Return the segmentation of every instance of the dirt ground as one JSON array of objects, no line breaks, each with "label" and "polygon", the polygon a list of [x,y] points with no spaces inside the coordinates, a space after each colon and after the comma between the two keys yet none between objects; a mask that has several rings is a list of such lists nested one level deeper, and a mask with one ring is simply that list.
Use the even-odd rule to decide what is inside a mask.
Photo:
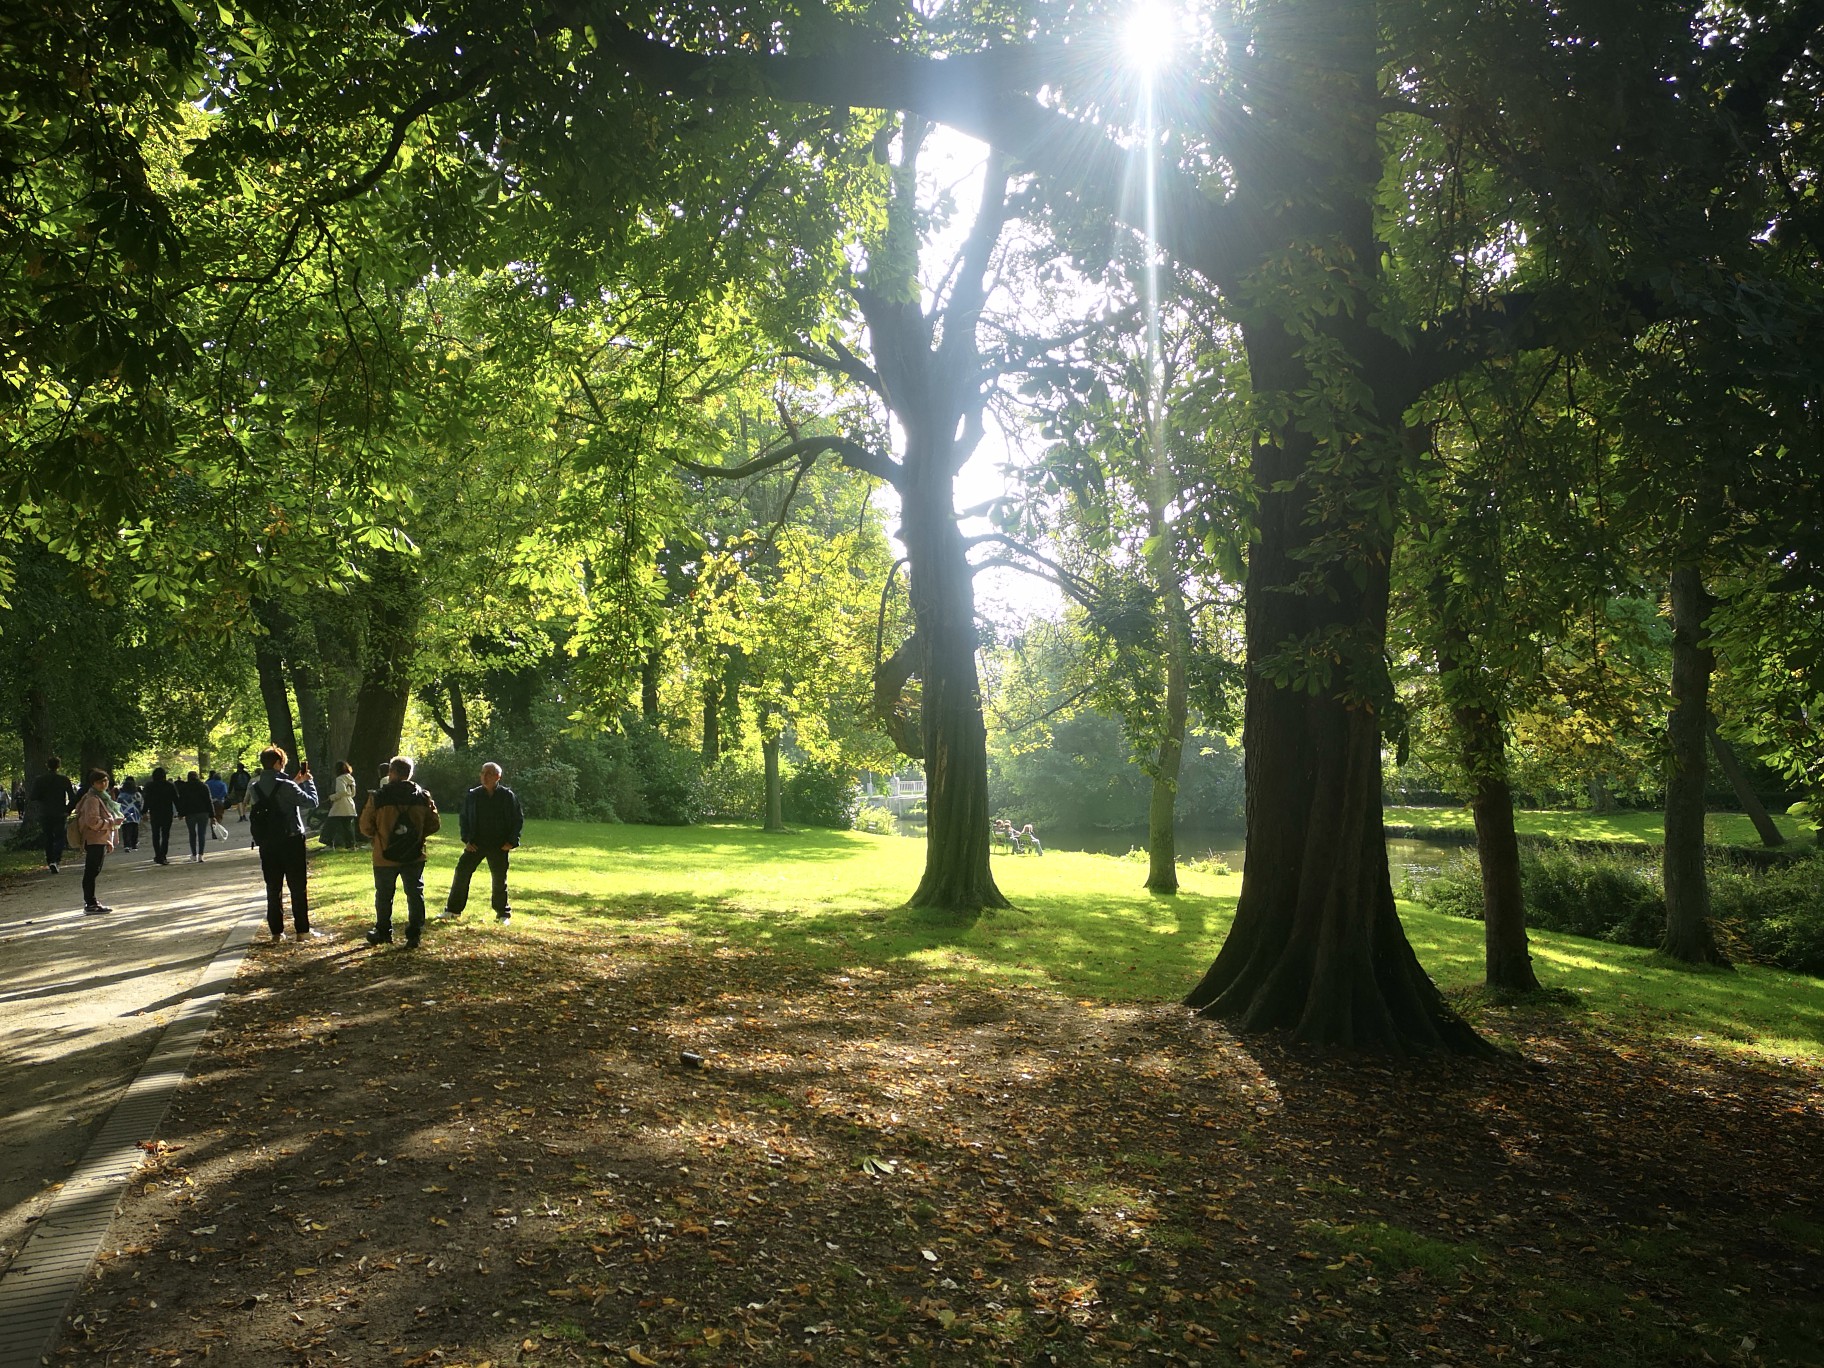
[{"label": "dirt ground", "polygon": [[1824,1326],[1824,1093],[1819,1072],[1592,1035],[1569,1017],[1518,1025],[1527,1063],[1335,1059],[1231,1035],[1172,1006],[1114,1007],[1033,992],[923,981],[914,967],[834,977],[766,956],[609,930],[500,928],[472,917],[411,951],[369,951],[348,933],[323,946],[258,946],[166,1124],[166,1146],[129,1195],[56,1361],[105,1364],[358,1365],[1235,1362],[1814,1363]]}]

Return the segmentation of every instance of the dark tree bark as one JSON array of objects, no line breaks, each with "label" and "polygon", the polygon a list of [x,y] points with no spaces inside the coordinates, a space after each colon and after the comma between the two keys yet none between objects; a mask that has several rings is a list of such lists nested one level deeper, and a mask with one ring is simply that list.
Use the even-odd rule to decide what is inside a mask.
[{"label": "dark tree bark", "polygon": [[[924,314],[908,260],[871,265],[869,284],[854,293],[869,329],[875,364],[873,382],[906,431],[902,459],[886,474],[900,495],[913,635],[877,672],[875,710],[904,752],[923,760],[927,784],[926,865],[910,905],[970,913],[1009,905],[991,872],[986,743],[978,673],[973,571],[954,509],[954,479],[982,437],[987,369],[976,335],[993,257],[1007,214],[1007,169],[996,160],[985,181],[981,208],[959,255],[952,291],[940,317]],[[916,158],[927,128],[909,121],[891,208],[909,242],[916,205]],[[915,730],[899,707],[899,686],[910,671],[921,683]]]},{"label": "dark tree bark", "polygon": [[[1350,408],[1345,429],[1326,416],[1280,422],[1255,445],[1252,464],[1259,505],[1248,565],[1245,735],[1247,850],[1243,886],[1229,938],[1186,1004],[1246,1030],[1284,1029],[1305,1042],[1394,1050],[1489,1048],[1445,1002],[1409,947],[1392,896],[1381,814],[1381,702],[1390,692],[1384,665],[1392,531],[1373,517],[1353,517],[1358,498],[1373,506],[1396,485],[1400,434],[1391,430],[1413,398],[1397,347],[1371,327],[1367,303],[1300,320],[1328,345],[1302,344],[1270,295],[1239,313],[1252,384],[1259,397],[1280,396],[1294,414],[1335,381],[1331,371],[1344,364],[1369,397]],[[1265,32],[1251,60],[1281,119],[1275,160],[1237,164],[1245,201],[1273,214],[1280,239],[1314,244],[1368,281],[1380,257],[1370,209],[1382,162],[1376,140],[1378,54],[1373,8],[1339,1],[1303,5],[1296,31]],[[1330,428],[1321,447],[1313,429]]]},{"label": "dark tree bark", "polygon": [[1188,714],[1188,665],[1191,646],[1189,618],[1174,554],[1174,536],[1167,510],[1166,471],[1155,470],[1147,491],[1149,528],[1153,548],[1152,571],[1160,596],[1165,660],[1164,728],[1152,767],[1148,820],[1149,871],[1145,887],[1155,894],[1173,895],[1179,891],[1175,849],[1175,814]]},{"label": "dark tree bark", "polygon": [[763,734],[762,740],[764,773],[764,810],[763,829],[770,832],[781,832],[785,830],[783,815],[782,789],[779,760],[779,743],[777,735]]},{"label": "dark tree bark", "polygon": [[365,593],[366,619],[364,637],[366,659],[355,703],[355,715],[348,756],[359,790],[374,784],[380,767],[398,753],[409,698],[418,627],[422,611],[422,584],[415,561],[400,552],[384,551],[376,554]]},{"label": "dark tree bark", "polygon": [[[459,682],[452,681],[431,687],[422,697],[430,710],[436,724],[455,750],[465,752],[471,748],[471,732],[465,696]],[[447,720],[440,702],[447,698],[448,706]]]},{"label": "dark tree bark", "polygon": [[659,690],[663,659],[662,650],[655,646],[648,650],[641,663],[641,713],[645,721],[656,728],[660,724],[660,705]]},{"label": "dark tree bark", "polygon": [[1783,846],[1785,839],[1750,783],[1732,748],[1719,732],[1714,714],[1707,717],[1707,737],[1712,753],[1731,784],[1739,805],[1752,822],[1763,845],[1772,848]]},{"label": "dark tree bark", "polygon": [[1482,671],[1469,664],[1477,648],[1460,616],[1451,609],[1449,577],[1439,575],[1432,581],[1430,601],[1441,645],[1436,653],[1439,680],[1451,717],[1465,772],[1469,777],[1482,887],[1485,934],[1485,987],[1528,993],[1539,989],[1528,947],[1518,845],[1506,752],[1504,720],[1498,703],[1488,692]]},{"label": "dark tree bark", "polygon": [[55,752],[53,722],[48,697],[40,686],[32,685],[26,689],[20,723],[20,732],[24,778],[27,788],[48,769],[47,758]]},{"label": "dark tree bark", "polygon": [[1477,850],[1482,882],[1485,935],[1485,985],[1490,988],[1522,992],[1537,991],[1540,986],[1533,969],[1528,944],[1517,835],[1500,717],[1488,708],[1468,704],[1452,709],[1466,766],[1474,784],[1471,805],[1477,836]]},{"label": "dark tree bark", "polygon": [[1712,606],[1697,566],[1680,566],[1671,576],[1672,642],[1672,709],[1668,719],[1668,770],[1665,805],[1663,879],[1668,917],[1661,949],[1668,956],[1692,964],[1728,965],[1717,946],[1710,921],[1704,833],[1709,681],[1715,660],[1704,642],[1703,626]]},{"label": "dark tree bark", "polygon": [[[331,775],[335,764],[350,759],[350,742],[353,734],[356,700],[360,684],[366,612],[361,597],[316,595],[307,601],[309,617],[308,635],[320,700],[323,731],[320,756],[315,749],[310,751],[313,767],[323,776]],[[369,776],[361,775],[358,782],[366,784]]]},{"label": "dark tree bark", "polygon": [[700,756],[705,766],[713,766],[718,762],[721,752],[720,717],[723,690],[721,680],[706,685],[702,693],[702,730]]},{"label": "dark tree bark", "polygon": [[914,434],[908,422],[907,483],[902,492],[902,539],[907,547],[909,596],[921,650],[918,671],[922,686],[919,727],[927,786],[926,868],[910,905],[964,911],[1009,905],[995,883],[990,867],[990,813],[988,809],[986,739],[976,661],[977,644],[972,572],[953,509],[952,483],[955,472],[947,460],[913,460],[916,444],[929,433]]},{"label": "dark tree bark", "polygon": [[269,603],[259,602],[254,605],[255,614],[263,629],[254,639],[254,654],[261,696],[266,716],[269,742],[283,749],[289,757],[295,758],[299,753],[281,644],[282,637],[276,628],[281,622],[282,614]]}]

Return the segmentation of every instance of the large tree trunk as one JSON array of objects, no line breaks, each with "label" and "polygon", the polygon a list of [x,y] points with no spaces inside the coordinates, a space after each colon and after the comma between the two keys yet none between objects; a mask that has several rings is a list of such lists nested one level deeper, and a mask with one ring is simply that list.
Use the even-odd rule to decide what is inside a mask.
[{"label": "large tree trunk", "polygon": [[[1378,714],[1347,694],[1348,679],[1314,694],[1267,679],[1258,663],[1286,642],[1337,628],[1363,641],[1378,641],[1385,625],[1386,569],[1369,570],[1359,590],[1346,572],[1327,576],[1335,595],[1290,593],[1289,585],[1303,567],[1289,556],[1309,534],[1302,513],[1283,496],[1263,496],[1260,538],[1253,544],[1246,618],[1250,656],[1245,711],[1247,855],[1240,898],[1231,932],[1210,970],[1186,998],[1187,1005],[1246,1030],[1286,1029],[1302,1040],[1330,1045],[1406,1049],[1442,1046],[1474,1051],[1486,1047],[1449,1007],[1416,960],[1402,930],[1392,894],[1381,815],[1381,740]],[[1256,488],[1272,489],[1277,462],[1268,453]]]},{"label": "large tree trunk", "polygon": [[1732,748],[1719,732],[1714,714],[1707,716],[1707,737],[1711,750],[1732,786],[1739,805],[1751,821],[1764,845],[1771,848],[1783,846],[1785,839],[1751,785]]},{"label": "large tree trunk", "polygon": [[298,719],[304,756],[309,760],[314,773],[326,775],[331,771],[327,740],[327,713],[325,700],[318,686],[317,671],[309,668],[299,668],[295,663],[291,673],[292,689],[298,703]]},{"label": "large tree trunk", "polygon": [[[947,458],[926,459],[913,473],[902,496],[902,536],[907,548],[909,595],[920,652],[918,671],[922,685],[920,723],[927,788],[926,868],[910,905],[968,912],[1010,905],[995,883],[990,866],[990,813],[988,809],[986,736],[976,664],[977,637],[972,572],[952,507],[952,479]],[[916,469],[908,447],[907,471]]]},{"label": "large tree trunk", "polygon": [[1398,425],[1409,400],[1396,346],[1371,325],[1372,304],[1346,292],[1371,290],[1379,258],[1371,211],[1380,175],[1378,57],[1374,6],[1310,0],[1263,27],[1250,70],[1277,112],[1275,155],[1237,164],[1238,192],[1315,257],[1348,265],[1324,314],[1283,318],[1276,267],[1266,267],[1255,297],[1241,300],[1241,323],[1253,390],[1265,408],[1282,403],[1288,412],[1255,446],[1252,463],[1258,510],[1248,566],[1245,729],[1247,848],[1242,890],[1229,936],[1208,972],[1185,999],[1189,1006],[1248,1030],[1282,1029],[1307,1042],[1399,1050],[1445,1047],[1479,1052],[1489,1049],[1446,1003],[1413,954],[1396,914],[1382,825],[1380,702],[1391,692],[1384,667],[1392,521],[1378,511],[1394,501],[1403,455]]},{"label": "large tree trunk", "polygon": [[1708,690],[1714,656],[1702,642],[1710,605],[1698,566],[1681,566],[1671,576],[1672,642],[1672,708],[1668,720],[1668,770],[1664,826],[1663,881],[1668,916],[1661,950],[1670,957],[1693,964],[1727,965],[1728,961],[1717,948],[1710,922],[1705,856],[1704,807],[1707,756]]},{"label": "large tree trunk", "polygon": [[411,673],[422,606],[422,586],[415,561],[399,553],[387,551],[376,554],[371,570],[372,582],[366,587],[365,664],[355,703],[355,715],[348,756],[359,790],[375,783],[379,768],[398,753],[410,694]]},{"label": "large tree trunk", "polygon": [[24,778],[27,788],[48,769],[47,759],[55,751],[53,721],[47,696],[41,687],[33,685],[26,689],[20,721],[20,732]]}]

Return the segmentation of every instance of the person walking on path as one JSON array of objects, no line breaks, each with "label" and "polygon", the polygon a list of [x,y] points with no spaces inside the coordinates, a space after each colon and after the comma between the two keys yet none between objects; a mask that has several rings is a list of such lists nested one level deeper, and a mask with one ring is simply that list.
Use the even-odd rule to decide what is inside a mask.
[{"label": "person walking on path", "polygon": [[96,886],[107,852],[114,846],[116,831],[121,824],[119,809],[107,791],[108,773],[98,768],[87,772],[88,785],[71,812],[69,827],[85,853],[82,889],[85,914],[105,913],[113,910],[98,901]]},{"label": "person walking on path", "polygon": [[75,788],[67,776],[61,773],[61,758],[54,754],[46,757],[46,772],[34,781],[30,793],[37,819],[41,823],[47,868],[53,874],[58,872],[66,841],[65,820],[76,799]]},{"label": "person walking on path", "polygon": [[212,770],[205,781],[211,802],[211,817],[214,822],[220,823],[225,816],[228,793],[227,785],[218,772]]},{"label": "person walking on path", "polygon": [[127,851],[136,851],[138,847],[141,823],[144,813],[144,794],[134,776],[128,775],[121,784],[116,799],[120,809],[121,823],[119,838],[121,847]]},{"label": "person walking on path", "polygon": [[235,769],[228,777],[226,783],[226,800],[228,805],[236,810],[242,821],[246,821],[248,814],[248,792],[252,778],[243,762],[237,762]]},{"label": "person walking on path", "polygon": [[396,888],[403,881],[408,911],[406,946],[414,949],[419,943],[425,918],[423,887],[426,838],[440,829],[440,816],[430,793],[412,781],[413,762],[405,757],[395,757],[388,766],[389,779],[370,795],[359,818],[359,831],[371,840],[375,890],[376,925],[366,936],[369,945],[392,943],[392,913]]},{"label": "person walking on path", "polygon": [[283,749],[271,745],[260,753],[261,774],[249,785],[249,831],[258,848],[267,897],[267,921],[273,942],[282,940],[284,924],[283,889],[289,885],[295,938],[300,942],[319,934],[310,928],[307,883],[308,878],[305,815],[317,805],[316,786],[306,770],[295,780],[285,777],[283,769],[287,757]]},{"label": "person walking on path", "polygon": [[510,852],[520,844],[524,820],[522,807],[514,791],[501,783],[501,766],[491,761],[481,766],[479,786],[467,791],[460,812],[460,830],[464,848],[457,863],[443,916],[444,920],[459,917],[466,908],[472,875],[484,858],[490,869],[492,888],[492,905],[497,922],[506,923],[511,918],[507,882]]},{"label": "person walking on path", "polygon": [[338,762],[332,788],[329,813],[324,826],[323,841],[332,848],[353,849],[355,845],[355,827],[357,812],[355,800],[356,784],[350,763],[344,760]]},{"label": "person walking on path", "polygon": [[184,817],[188,828],[190,852],[190,862],[202,862],[212,816],[213,803],[206,785],[196,770],[190,770],[185,780],[177,784],[177,812]]},{"label": "person walking on path", "polygon": [[143,790],[144,809],[150,832],[154,864],[164,866],[170,865],[169,853],[170,837],[178,800],[177,786],[168,778],[167,769],[156,766]]}]

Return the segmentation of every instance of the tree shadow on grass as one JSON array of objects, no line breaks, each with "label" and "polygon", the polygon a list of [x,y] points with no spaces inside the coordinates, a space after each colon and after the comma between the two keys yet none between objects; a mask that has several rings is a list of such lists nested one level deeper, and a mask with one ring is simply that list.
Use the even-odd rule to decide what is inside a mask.
[{"label": "tree shadow on grass", "polygon": [[[1139,891],[1124,899],[1049,894],[1022,907],[968,915],[900,906],[777,913],[744,906],[736,899],[675,893],[613,896],[585,893],[545,893],[540,900],[553,909],[599,924],[648,928],[659,926],[753,950],[798,954],[824,970],[854,965],[920,962],[933,972],[945,971],[931,956],[960,956],[972,968],[1063,991],[1129,1000],[1174,1000],[1180,983],[1186,991],[1209,964],[1233,914],[1233,899],[1183,893],[1167,901]],[[1164,995],[1159,983],[1175,985]]]}]

